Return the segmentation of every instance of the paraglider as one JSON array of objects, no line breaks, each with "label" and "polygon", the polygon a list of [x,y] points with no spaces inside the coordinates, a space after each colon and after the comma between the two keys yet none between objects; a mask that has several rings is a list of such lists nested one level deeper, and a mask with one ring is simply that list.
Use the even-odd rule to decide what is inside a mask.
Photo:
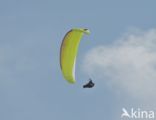
[{"label": "paraglider", "polygon": [[87,29],[77,28],[73,28],[75,29],[72,29],[68,32],[66,34],[64,38],[63,39],[60,51],[60,65],[62,73],[65,79],[70,83],[74,83],[76,82],[75,77],[75,70],[76,58],[77,54],[80,41],[84,34],[90,34],[90,31]]},{"label": "paraglider", "polygon": [[89,79],[89,82],[87,84],[83,85],[83,88],[90,88],[94,87],[95,84],[93,83],[91,79]]}]

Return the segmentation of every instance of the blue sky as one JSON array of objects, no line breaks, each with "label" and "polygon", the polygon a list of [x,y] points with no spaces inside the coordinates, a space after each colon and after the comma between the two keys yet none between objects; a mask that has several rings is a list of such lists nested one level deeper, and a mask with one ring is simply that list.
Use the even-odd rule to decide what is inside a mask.
[{"label": "blue sky", "polygon": [[[123,95],[123,93],[114,87],[110,87],[112,83],[103,81],[96,77],[100,74],[94,74],[93,76],[96,86],[92,89],[82,89],[82,86],[92,74],[83,71],[83,67],[88,54],[92,54],[92,50],[94,50],[100,46],[108,47],[115,42],[129,30],[135,32],[136,28],[142,31],[150,31],[151,29],[155,29],[156,25],[156,6],[155,8],[156,1],[152,0],[149,1],[145,0],[120,0],[116,1],[96,0],[81,0],[77,1],[69,0],[64,1],[58,0],[1,0],[0,3],[0,69],[0,119],[3,120],[53,120],[98,120],[110,119],[108,120],[120,119],[121,111],[121,107],[143,107],[148,105],[143,102],[132,97],[134,93],[130,91],[131,94]],[[76,65],[76,74],[77,82],[75,85],[71,85],[66,82],[62,76],[59,63],[59,58],[60,46],[65,33],[73,27],[81,27],[88,28],[92,33],[88,36],[84,36],[81,42]],[[102,79],[107,79],[107,76],[102,76]],[[97,69],[88,65],[90,69]],[[97,56],[97,60],[102,58]],[[105,69],[101,68],[103,72]],[[113,76],[112,72],[109,73]]]}]

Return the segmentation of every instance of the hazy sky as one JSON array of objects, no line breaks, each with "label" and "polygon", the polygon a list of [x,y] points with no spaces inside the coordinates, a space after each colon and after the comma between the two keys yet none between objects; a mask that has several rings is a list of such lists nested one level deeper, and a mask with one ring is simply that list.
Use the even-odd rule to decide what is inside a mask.
[{"label": "hazy sky", "polygon": [[[20,0],[0,0],[0,120],[116,120],[120,120],[121,113],[122,108],[144,108],[156,109],[155,97],[155,92],[156,78],[156,31],[156,0],[79,0]],[[84,36],[80,44],[79,52],[77,57],[76,72],[77,83],[74,86],[67,83],[62,76],[59,63],[59,55],[62,39],[67,31],[75,27],[81,27],[88,28],[92,33],[88,36]],[[93,89],[83,89],[82,85],[87,82],[91,76],[96,85]]]}]

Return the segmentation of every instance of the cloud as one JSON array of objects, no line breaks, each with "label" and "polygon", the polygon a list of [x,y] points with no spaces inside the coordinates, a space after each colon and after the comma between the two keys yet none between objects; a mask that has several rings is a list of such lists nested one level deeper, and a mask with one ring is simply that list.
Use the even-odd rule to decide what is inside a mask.
[{"label": "cloud", "polygon": [[116,40],[115,42],[108,45],[104,45],[98,46],[89,51],[85,56],[85,58],[83,64],[83,68],[87,74],[91,76],[95,76],[99,79],[102,80],[104,79],[105,84],[109,85],[113,87],[115,91],[119,90],[123,93],[127,94],[132,97],[139,98],[139,99],[146,98],[146,99],[151,98],[156,95],[155,90],[156,92],[156,29],[151,29],[147,31],[135,30],[134,31],[136,32],[131,32],[124,34],[121,38]]}]

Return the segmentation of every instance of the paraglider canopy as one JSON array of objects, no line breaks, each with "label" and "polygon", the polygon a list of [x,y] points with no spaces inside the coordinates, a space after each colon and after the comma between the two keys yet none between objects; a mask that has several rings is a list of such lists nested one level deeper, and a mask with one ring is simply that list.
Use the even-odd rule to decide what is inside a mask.
[{"label": "paraglider canopy", "polygon": [[74,28],[72,29],[68,32],[66,34],[64,38],[63,39],[60,51],[60,64],[62,73],[65,79],[70,83],[74,83],[76,82],[75,77],[75,68],[76,60],[78,49],[81,39],[82,38],[84,34],[90,34],[90,31],[88,29],[78,28]]}]

